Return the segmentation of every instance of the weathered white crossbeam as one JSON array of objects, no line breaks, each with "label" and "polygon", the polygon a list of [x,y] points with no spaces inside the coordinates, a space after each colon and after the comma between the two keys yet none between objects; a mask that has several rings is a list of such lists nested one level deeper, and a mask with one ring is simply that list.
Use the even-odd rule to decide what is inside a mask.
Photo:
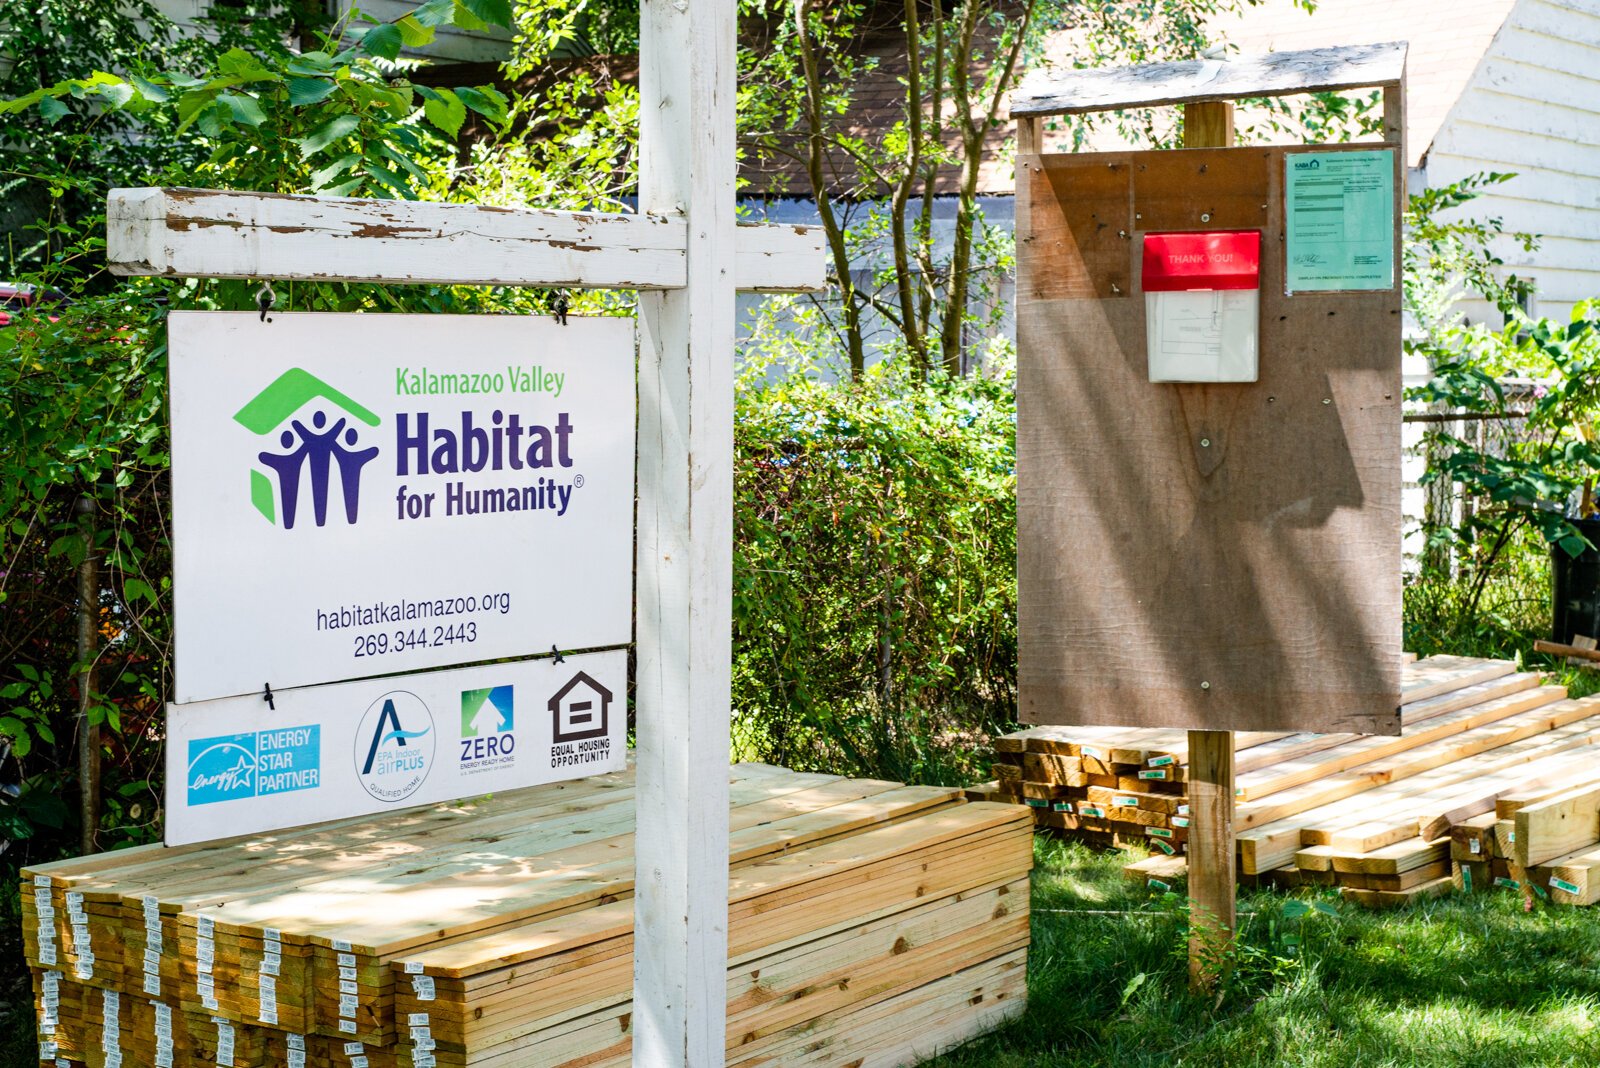
[{"label": "weathered white crossbeam", "polygon": [[[112,189],[107,200],[108,261],[114,274],[418,284],[423,283],[631,289],[675,289],[685,286],[687,225],[681,216],[572,212],[448,203],[320,197],[175,188]],[[736,289],[750,291],[788,292],[821,290],[825,283],[824,235],[820,227],[770,224],[739,226],[736,231],[734,269]]]},{"label": "weathered white crossbeam", "polygon": [[1404,41],[1230,57],[1226,60],[1167,62],[1114,68],[1049,70],[1027,81],[1012,94],[1010,112],[1013,117],[1035,117],[1147,107],[1206,100],[1224,100],[1401,85],[1408,49]]}]

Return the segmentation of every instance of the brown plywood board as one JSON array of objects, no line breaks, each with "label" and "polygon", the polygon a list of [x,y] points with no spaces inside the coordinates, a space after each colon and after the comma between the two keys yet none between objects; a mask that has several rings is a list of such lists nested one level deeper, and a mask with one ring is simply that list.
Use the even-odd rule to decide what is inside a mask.
[{"label": "brown plywood board", "polygon": [[[1293,148],[1236,148],[1018,158],[1018,220],[1020,716],[1025,723],[1398,734],[1401,661],[1400,290],[1284,295],[1283,156]],[[1260,380],[1251,384],[1171,385],[1149,383],[1139,259],[1145,230],[1262,229]]]}]

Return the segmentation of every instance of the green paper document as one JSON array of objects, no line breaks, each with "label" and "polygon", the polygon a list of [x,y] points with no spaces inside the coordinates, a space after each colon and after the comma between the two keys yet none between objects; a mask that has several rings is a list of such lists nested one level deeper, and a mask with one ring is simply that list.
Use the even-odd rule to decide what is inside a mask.
[{"label": "green paper document", "polygon": [[1286,292],[1385,290],[1395,285],[1394,241],[1395,205],[1393,149],[1383,150],[1291,153],[1286,156]]}]

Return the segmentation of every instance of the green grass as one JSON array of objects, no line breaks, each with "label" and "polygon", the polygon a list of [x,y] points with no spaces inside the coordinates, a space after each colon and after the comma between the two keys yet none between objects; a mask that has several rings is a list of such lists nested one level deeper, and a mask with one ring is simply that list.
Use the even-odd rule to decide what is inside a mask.
[{"label": "green grass", "polygon": [[[1524,913],[1519,896],[1505,892],[1452,896],[1398,911],[1374,912],[1338,905],[1333,893],[1241,892],[1239,973],[1220,1000],[1191,998],[1186,989],[1184,902],[1121,880],[1121,854],[1098,855],[1080,846],[1037,839],[1027,1013],[1009,1026],[930,1063],[938,1068],[1173,1068],[1180,1065],[1279,1068],[1508,1068],[1600,1065],[1600,909],[1550,908]],[[1335,916],[1313,911],[1296,920],[1297,901],[1335,904]]]}]

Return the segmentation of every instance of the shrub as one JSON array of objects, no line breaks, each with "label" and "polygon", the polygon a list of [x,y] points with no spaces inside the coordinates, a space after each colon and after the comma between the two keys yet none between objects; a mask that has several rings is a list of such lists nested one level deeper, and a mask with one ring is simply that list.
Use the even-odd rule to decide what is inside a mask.
[{"label": "shrub", "polygon": [[973,769],[951,765],[952,759],[972,759],[975,738],[1011,716],[1016,688],[1015,469],[1015,398],[1012,372],[921,381],[899,360],[874,365],[855,382],[829,382],[806,368],[780,371],[760,360],[746,367],[737,400],[734,605],[736,737],[748,754],[792,766],[924,781],[947,779]]}]

